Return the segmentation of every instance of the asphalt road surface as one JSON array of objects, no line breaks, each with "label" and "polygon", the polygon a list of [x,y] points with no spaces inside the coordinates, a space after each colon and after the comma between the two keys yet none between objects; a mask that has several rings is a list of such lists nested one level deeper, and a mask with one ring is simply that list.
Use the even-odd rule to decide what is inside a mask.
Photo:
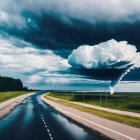
[{"label": "asphalt road surface", "polygon": [[43,92],[41,93],[37,93],[31,96],[26,99],[14,109],[4,118],[0,121],[0,140],[102,140],[107,139],[107,138],[96,133],[92,133],[70,120],[69,120],[51,107],[40,100],[40,96],[44,93]]}]

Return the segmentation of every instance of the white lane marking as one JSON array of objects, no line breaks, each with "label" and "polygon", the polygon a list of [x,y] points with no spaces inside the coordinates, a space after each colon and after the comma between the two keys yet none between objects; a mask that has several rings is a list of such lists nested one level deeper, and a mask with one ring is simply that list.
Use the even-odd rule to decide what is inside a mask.
[{"label": "white lane marking", "polygon": [[84,118],[75,114],[71,113],[67,111],[65,111],[57,107],[56,109],[57,109],[66,114],[70,114],[76,117],[86,121],[90,123],[95,125],[104,129],[112,132],[119,135],[131,140],[136,140],[136,139],[128,136],[124,134],[111,129],[104,126],[96,123],[87,119]]},{"label": "white lane marking", "polygon": [[[51,140],[53,140],[53,138],[51,134],[49,129],[47,129],[47,130]],[[46,128],[47,128],[46,122],[45,122],[43,117],[41,117],[44,124]]]},{"label": "white lane marking", "polygon": [[51,133],[48,133],[50,137],[52,137]]}]

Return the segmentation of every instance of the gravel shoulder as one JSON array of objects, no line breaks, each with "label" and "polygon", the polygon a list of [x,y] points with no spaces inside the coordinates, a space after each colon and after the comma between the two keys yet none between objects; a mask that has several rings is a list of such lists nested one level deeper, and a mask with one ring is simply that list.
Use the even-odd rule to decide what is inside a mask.
[{"label": "gravel shoulder", "polygon": [[5,101],[1,103],[0,104],[0,119],[1,119],[9,113],[10,113],[10,111],[23,101],[23,100],[32,95],[36,93],[28,93],[30,94],[25,94],[21,96],[16,97],[9,100]]},{"label": "gravel shoulder", "polygon": [[89,128],[93,130],[96,130],[105,135],[113,139],[120,140],[131,140],[140,139],[140,130],[139,128],[135,128],[131,126],[130,126],[120,123],[109,120],[106,119],[89,113],[80,111],[80,110],[66,106],[63,105],[52,101],[47,99],[42,95],[41,98],[43,101],[51,106],[66,116]]}]

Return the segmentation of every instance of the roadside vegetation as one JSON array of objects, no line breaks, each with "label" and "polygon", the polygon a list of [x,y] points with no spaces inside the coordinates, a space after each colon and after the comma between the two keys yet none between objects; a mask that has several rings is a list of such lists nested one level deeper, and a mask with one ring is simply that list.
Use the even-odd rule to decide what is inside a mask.
[{"label": "roadside vegetation", "polygon": [[[48,96],[48,93],[47,96],[45,94],[45,98],[46,98],[57,103],[63,104],[63,105],[72,107],[80,110],[86,112],[99,116],[103,117],[107,119],[122,123],[135,127],[140,128],[140,118],[127,116],[123,115],[121,115],[117,114],[104,111],[102,111],[95,109],[90,108],[79,105],[65,101],[59,100],[55,100],[48,97],[50,96],[51,96],[53,95],[51,94]],[[53,96],[54,97],[54,94]]]},{"label": "roadside vegetation", "polygon": [[31,91],[11,91],[7,92],[0,92],[0,103],[15,97],[22,96],[20,95],[31,93]]},{"label": "roadside vegetation", "polygon": [[119,94],[121,93],[116,93],[113,95],[108,94],[104,93],[101,93],[101,99],[100,97],[100,93],[68,93],[51,93],[47,96],[49,96],[65,100],[72,101],[81,102],[94,105],[110,108],[115,109],[127,111],[133,112],[140,113],[140,94],[136,93],[128,93],[130,94],[125,93]]}]

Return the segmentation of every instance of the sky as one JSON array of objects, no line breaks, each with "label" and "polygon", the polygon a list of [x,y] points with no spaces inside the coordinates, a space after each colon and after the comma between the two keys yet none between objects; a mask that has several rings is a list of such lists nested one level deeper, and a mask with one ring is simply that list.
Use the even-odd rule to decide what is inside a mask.
[{"label": "sky", "polygon": [[53,89],[76,90],[88,90],[99,91],[100,83],[101,82],[102,91],[110,90],[112,94],[115,87],[115,91],[140,91],[140,32],[140,7],[139,9],[140,1],[138,0],[109,0],[105,2],[104,0],[88,0],[84,1],[80,0],[25,0],[21,2],[20,0],[1,0],[0,9],[0,67],[1,65],[0,74],[2,76],[7,76],[15,78],[20,78],[27,87],[34,89]]}]

